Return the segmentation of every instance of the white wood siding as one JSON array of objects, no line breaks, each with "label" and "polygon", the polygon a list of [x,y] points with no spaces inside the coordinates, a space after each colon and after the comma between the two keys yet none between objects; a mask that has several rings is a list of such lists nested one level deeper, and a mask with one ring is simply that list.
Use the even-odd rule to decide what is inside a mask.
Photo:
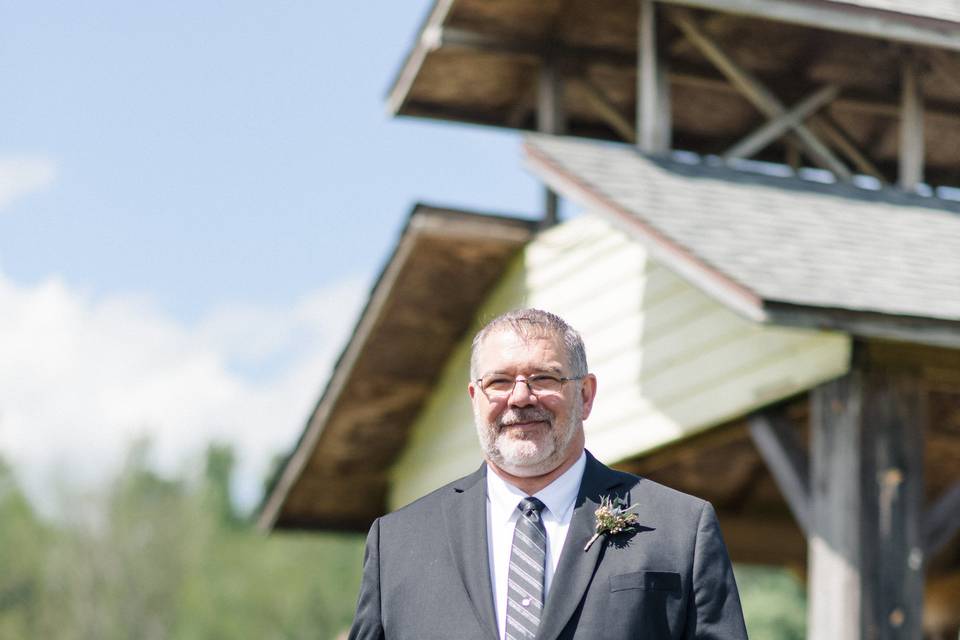
[{"label": "white wood siding", "polygon": [[415,424],[412,440],[394,469],[390,507],[397,507],[473,469],[481,462],[466,388],[470,338],[487,320],[513,307],[532,306],[555,312],[580,331],[585,340],[590,368],[598,377],[598,395],[594,410],[586,425],[587,447],[602,460],[611,464],[718,424],[843,374],[848,369],[850,341],[844,334],[759,325],[742,318],[650,259],[642,246],[597,218],[585,215],[543,233],[527,247],[484,306],[472,330],[452,356],[431,399]]}]

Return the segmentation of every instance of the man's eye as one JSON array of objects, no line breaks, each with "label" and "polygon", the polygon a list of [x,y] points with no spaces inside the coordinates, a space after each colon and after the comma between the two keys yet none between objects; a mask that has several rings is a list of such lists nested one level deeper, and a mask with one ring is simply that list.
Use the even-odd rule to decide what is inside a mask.
[{"label": "man's eye", "polygon": [[484,389],[497,390],[502,390],[513,386],[514,380],[510,378],[502,377],[495,377],[491,378],[487,378],[483,383]]},{"label": "man's eye", "polygon": [[547,385],[560,383],[560,379],[556,376],[544,374],[538,374],[540,375],[531,376],[528,380],[533,384],[547,384]]}]

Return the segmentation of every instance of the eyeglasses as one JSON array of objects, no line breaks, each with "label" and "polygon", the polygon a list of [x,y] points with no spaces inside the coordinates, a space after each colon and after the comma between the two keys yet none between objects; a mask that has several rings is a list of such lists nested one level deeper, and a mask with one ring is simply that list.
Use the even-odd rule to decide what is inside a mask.
[{"label": "eyeglasses", "polygon": [[582,380],[584,376],[561,377],[548,374],[538,374],[527,377],[520,376],[512,377],[506,375],[493,373],[484,376],[474,381],[488,398],[492,400],[507,398],[512,393],[518,381],[526,385],[530,393],[539,397],[560,394],[564,383],[571,380]]}]

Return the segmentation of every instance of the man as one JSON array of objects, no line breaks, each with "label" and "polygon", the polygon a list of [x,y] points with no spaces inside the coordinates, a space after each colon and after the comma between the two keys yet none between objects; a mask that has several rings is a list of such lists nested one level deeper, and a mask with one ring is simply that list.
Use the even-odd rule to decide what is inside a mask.
[{"label": "man", "polygon": [[469,390],[485,464],[477,471],[375,521],[369,533],[357,611],[350,638],[502,640],[552,639],[746,639],[735,580],[711,505],[639,477],[609,469],[584,450],[583,420],[590,414],[597,388],[596,377],[588,372],[583,342],[578,334],[557,316],[536,309],[510,312],[490,322],[474,339]]}]

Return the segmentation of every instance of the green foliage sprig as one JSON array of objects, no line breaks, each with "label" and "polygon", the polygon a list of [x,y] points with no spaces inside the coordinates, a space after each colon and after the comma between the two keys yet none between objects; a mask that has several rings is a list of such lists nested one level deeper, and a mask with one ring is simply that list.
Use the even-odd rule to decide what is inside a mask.
[{"label": "green foliage sprig", "polygon": [[587,543],[584,548],[585,553],[593,543],[603,535],[613,535],[625,532],[634,528],[638,520],[638,514],[628,512],[637,507],[637,503],[627,508],[626,501],[619,498],[612,499],[608,496],[603,496],[599,507],[595,512],[596,523],[595,528],[596,532]]}]

